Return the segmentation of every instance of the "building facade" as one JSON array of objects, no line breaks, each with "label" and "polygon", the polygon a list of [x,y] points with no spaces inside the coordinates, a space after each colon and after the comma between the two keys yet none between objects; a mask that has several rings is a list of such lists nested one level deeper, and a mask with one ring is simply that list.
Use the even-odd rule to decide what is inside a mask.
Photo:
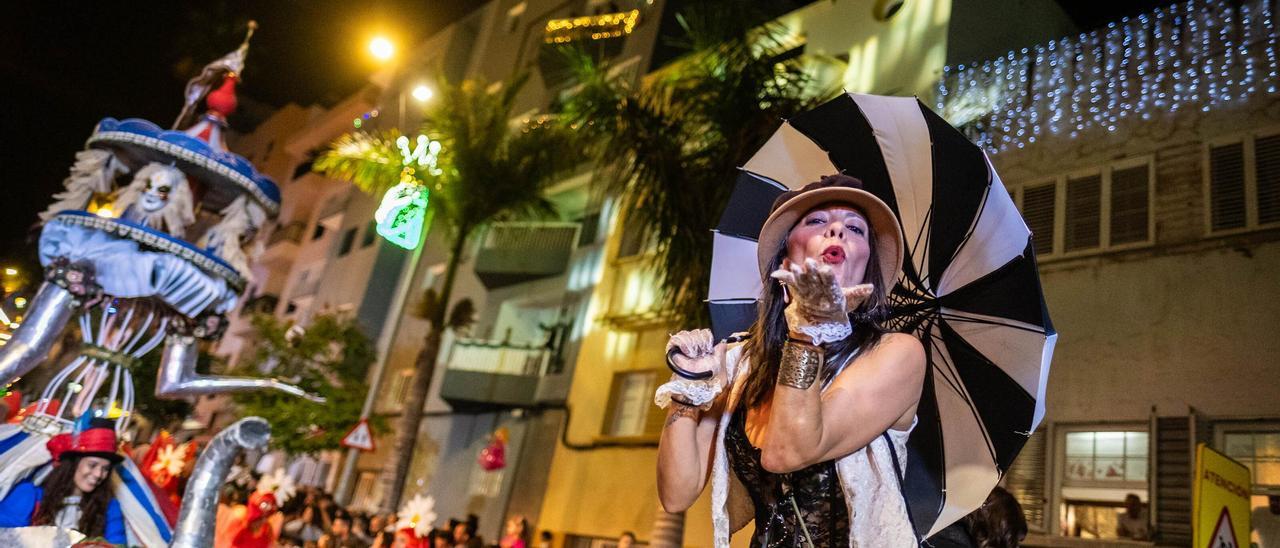
[{"label": "building facade", "polygon": [[1115,541],[1125,496],[1136,493],[1142,501],[1150,532],[1141,544],[1191,546],[1192,476],[1196,443],[1205,443],[1251,468],[1253,515],[1255,538],[1262,546],[1280,546],[1280,539],[1266,536],[1280,520],[1268,507],[1268,496],[1280,493],[1280,346],[1270,335],[1280,314],[1280,288],[1274,273],[1280,262],[1280,106],[1273,2],[1232,3],[1178,2],[1088,33],[1045,42],[963,67],[950,67],[942,80],[937,105],[987,147],[992,160],[1033,233],[1048,307],[1059,336],[1049,380],[1046,418],[1004,480],[1023,504],[1033,533],[1030,545],[1102,546]]}]

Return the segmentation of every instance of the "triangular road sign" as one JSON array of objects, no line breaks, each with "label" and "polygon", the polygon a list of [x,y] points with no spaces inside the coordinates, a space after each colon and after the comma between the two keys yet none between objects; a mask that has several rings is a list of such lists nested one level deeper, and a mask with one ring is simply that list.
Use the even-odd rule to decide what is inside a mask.
[{"label": "triangular road sign", "polygon": [[342,446],[368,452],[375,451],[374,440],[367,419],[361,419],[344,437],[341,442]]},{"label": "triangular road sign", "polygon": [[1240,548],[1235,537],[1235,531],[1232,524],[1228,509],[1224,506],[1210,539],[1210,545],[1206,548]]}]

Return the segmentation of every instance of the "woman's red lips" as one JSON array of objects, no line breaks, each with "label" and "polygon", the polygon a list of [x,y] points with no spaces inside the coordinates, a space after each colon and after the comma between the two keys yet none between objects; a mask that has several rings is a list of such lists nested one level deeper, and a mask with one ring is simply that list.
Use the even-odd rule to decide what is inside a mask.
[{"label": "woman's red lips", "polygon": [[844,249],[838,246],[828,246],[822,253],[821,258],[825,263],[834,265],[843,263],[846,257]]}]

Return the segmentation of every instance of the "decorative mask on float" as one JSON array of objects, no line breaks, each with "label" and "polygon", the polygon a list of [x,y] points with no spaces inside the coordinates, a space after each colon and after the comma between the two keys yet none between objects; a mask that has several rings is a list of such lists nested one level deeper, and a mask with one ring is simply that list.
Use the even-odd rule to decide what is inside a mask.
[{"label": "decorative mask on float", "polygon": [[174,167],[152,162],[139,170],[128,187],[122,190],[114,204],[122,219],[139,223],[178,237],[184,237],[186,227],[194,222],[193,197],[185,175]]}]

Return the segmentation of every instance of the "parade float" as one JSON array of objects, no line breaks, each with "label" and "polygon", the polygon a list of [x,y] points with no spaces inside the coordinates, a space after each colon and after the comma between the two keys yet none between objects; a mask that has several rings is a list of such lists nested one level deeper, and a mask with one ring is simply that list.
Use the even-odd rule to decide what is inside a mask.
[{"label": "parade float", "polygon": [[[54,374],[19,423],[0,426],[0,499],[19,481],[39,481],[50,467],[49,439],[66,432],[75,435],[86,417],[111,418],[122,440],[134,417],[134,375],[143,356],[162,346],[155,396],[172,399],[227,392],[274,389],[319,401],[299,388],[275,379],[201,375],[194,370],[201,345],[219,339],[227,318],[253,277],[248,264],[259,236],[280,210],[280,193],[275,183],[244,158],[229,151],[224,138],[228,117],[237,107],[236,89],[256,24],[252,23],[241,47],[210,64],[186,85],[182,112],[168,130],[147,120],[103,118],[92,132],[51,205],[40,214],[39,258],[45,274],[23,321],[0,351],[0,383],[8,384],[38,367],[54,367],[50,353],[67,328],[79,331],[77,356]],[[114,470],[110,479],[113,495],[123,509],[131,546],[203,546],[211,539],[216,492],[239,450],[265,446],[271,428],[263,419],[246,418],[220,433],[202,452],[181,501],[181,517],[174,526],[174,507],[156,495],[144,472],[127,457]]]}]

